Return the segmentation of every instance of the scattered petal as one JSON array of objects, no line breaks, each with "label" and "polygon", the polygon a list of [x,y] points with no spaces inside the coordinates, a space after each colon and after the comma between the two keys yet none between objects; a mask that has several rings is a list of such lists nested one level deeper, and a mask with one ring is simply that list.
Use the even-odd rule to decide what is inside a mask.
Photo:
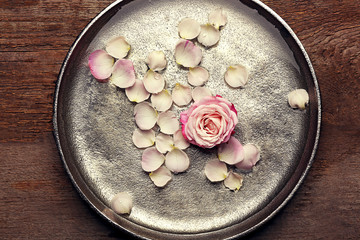
[{"label": "scattered petal", "polygon": [[193,68],[189,68],[188,77],[188,81],[191,85],[196,86],[200,86],[204,84],[209,79],[209,75],[208,71],[204,68],[199,66]]},{"label": "scattered petal", "polygon": [[208,15],[208,19],[209,23],[213,25],[214,27],[218,29],[222,26],[225,26],[227,22],[227,16],[226,12],[224,12],[222,8],[219,8],[213,11]]},{"label": "scattered petal", "polygon": [[186,153],[180,149],[176,148],[174,148],[168,153],[167,153],[165,161],[165,166],[171,171],[175,173],[179,173],[183,172],[187,170],[190,164],[190,161]]},{"label": "scattered petal", "polygon": [[175,104],[179,106],[183,106],[187,105],[191,102],[192,98],[191,91],[191,87],[189,86],[187,86],[177,83],[176,84],[172,91],[172,99]]},{"label": "scattered petal", "polygon": [[172,176],[171,172],[165,166],[161,166],[160,168],[155,171],[150,173],[149,176],[150,178],[157,187],[163,187],[171,180]]},{"label": "scattered petal", "polygon": [[149,130],[147,130],[135,129],[133,133],[132,139],[135,146],[139,148],[146,148],[151,146],[154,145],[155,139],[155,131],[151,129]]},{"label": "scattered petal", "polygon": [[161,92],[164,89],[165,83],[164,79],[162,75],[150,69],[151,70],[148,70],[144,77],[143,81],[145,89],[150,93],[157,93]]},{"label": "scattered petal", "polygon": [[198,102],[199,101],[205,97],[212,96],[212,94],[210,90],[208,88],[204,87],[197,87],[192,90],[192,97],[194,101],[194,102]]},{"label": "scattered petal", "polygon": [[255,145],[251,144],[247,144],[243,146],[244,156],[244,160],[235,165],[238,168],[244,170],[251,170],[254,165],[259,161],[260,157],[260,152],[259,150]]},{"label": "scattered petal", "polygon": [[142,164],[142,169],[147,172],[151,172],[156,170],[164,163],[165,159],[164,155],[158,151],[155,147],[151,147],[146,149],[145,149],[142,155],[142,159],[141,166]]},{"label": "scattered petal", "polygon": [[142,130],[149,130],[154,127],[156,123],[158,118],[158,114],[156,110],[147,102],[143,102],[138,104],[134,107],[134,111],[135,121],[138,127]]},{"label": "scattered petal", "polygon": [[108,43],[106,46],[106,51],[112,56],[119,59],[126,57],[130,49],[130,46],[123,36],[122,36],[115,38],[108,42]]},{"label": "scattered petal", "polygon": [[171,108],[172,104],[173,103],[171,94],[165,89],[160,92],[156,94],[152,94],[151,99],[152,106],[158,111],[166,111]]},{"label": "scattered petal", "polygon": [[242,144],[234,137],[230,137],[229,141],[227,143],[223,143],[219,145],[218,150],[218,156],[219,160],[226,163],[230,165],[233,165],[243,161],[244,157],[244,153]]},{"label": "scattered petal", "polygon": [[185,67],[193,67],[198,66],[202,58],[202,53],[201,49],[192,42],[188,40],[180,39],[175,48],[175,58],[177,63]]},{"label": "scattered petal", "polygon": [[214,45],[219,41],[220,37],[220,31],[216,28],[210,24],[203,24],[205,25],[201,25],[201,31],[197,39],[198,39],[199,42],[206,47],[210,47]]},{"label": "scattered petal", "polygon": [[309,96],[306,90],[304,89],[296,89],[288,94],[288,102],[291,107],[295,109],[298,108],[302,110],[304,110],[306,107],[309,101]]},{"label": "scattered petal", "polygon": [[144,101],[149,98],[150,94],[145,88],[142,81],[137,79],[136,79],[134,85],[130,87],[125,89],[125,93],[128,98],[131,102],[134,102],[139,103]]},{"label": "scattered petal", "polygon": [[155,145],[157,150],[161,153],[165,153],[172,150],[173,146],[174,146],[174,142],[172,137],[168,135],[161,133],[160,133],[156,136],[155,141]]},{"label": "scattered petal", "polygon": [[181,129],[177,130],[174,134],[173,139],[174,137],[174,146],[180,149],[185,149],[189,147],[190,145],[190,143],[184,139],[186,138],[183,137],[182,130]]},{"label": "scattered petal", "polygon": [[120,192],[113,197],[110,204],[112,210],[117,213],[120,214],[130,214],[131,210],[132,210],[133,204],[132,198],[130,194],[126,192]]},{"label": "scattered petal", "polygon": [[158,118],[157,123],[159,125],[160,129],[161,132],[167,134],[174,134],[179,128],[179,122],[174,112],[170,111],[168,111],[160,113]]},{"label": "scattered petal", "polygon": [[247,68],[239,64],[232,66],[228,67],[228,68],[225,74],[225,80],[227,84],[234,88],[243,87],[248,81],[248,76],[249,74]]},{"label": "scattered petal", "polygon": [[88,59],[88,63],[91,73],[95,78],[99,80],[103,80],[108,79],[111,75],[113,68],[114,62],[114,58],[107,53],[106,51],[102,50],[96,50],[90,54]]},{"label": "scattered petal", "polygon": [[127,59],[120,59],[119,61],[118,59],[114,65],[112,76],[109,78],[112,83],[120,88],[126,88],[130,87],[134,85],[136,80],[134,67],[132,61]]},{"label": "scattered petal", "polygon": [[148,56],[146,60],[146,64],[148,65],[151,70],[156,71],[160,71],[166,68],[167,62],[165,55],[162,51],[152,51]]},{"label": "scattered petal", "polygon": [[241,188],[243,180],[243,177],[240,175],[236,173],[232,172],[230,172],[228,176],[224,181],[224,185],[231,190],[235,191],[235,192],[239,190]]},{"label": "scattered petal", "polygon": [[199,35],[200,31],[201,30],[200,25],[196,20],[189,18],[185,18],[181,20],[178,26],[178,31],[181,38],[188,39],[190,40],[195,38]]},{"label": "scattered petal", "polygon": [[226,178],[228,174],[227,165],[223,162],[222,162],[217,159],[213,160],[211,160],[205,164],[205,174],[208,179],[212,182],[217,182],[222,181]]}]

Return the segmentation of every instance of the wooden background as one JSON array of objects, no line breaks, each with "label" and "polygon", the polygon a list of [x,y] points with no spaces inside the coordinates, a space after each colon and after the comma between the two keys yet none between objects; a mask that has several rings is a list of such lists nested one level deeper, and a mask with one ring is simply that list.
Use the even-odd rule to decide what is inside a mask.
[{"label": "wooden background", "polygon": [[[52,134],[52,109],[54,90],[59,70],[68,50],[76,37],[90,20],[112,1],[107,0],[0,0],[0,239],[109,239],[114,238],[127,239],[123,235],[101,220],[82,200],[73,187],[62,165]],[[282,17],[292,28],[302,42],[312,61],[317,75],[321,92],[323,111],[321,139],[315,161],[304,183],[289,204],[267,224],[247,237],[251,239],[360,239],[360,233],[360,85],[360,2],[355,0],[264,0],[264,2]]]}]

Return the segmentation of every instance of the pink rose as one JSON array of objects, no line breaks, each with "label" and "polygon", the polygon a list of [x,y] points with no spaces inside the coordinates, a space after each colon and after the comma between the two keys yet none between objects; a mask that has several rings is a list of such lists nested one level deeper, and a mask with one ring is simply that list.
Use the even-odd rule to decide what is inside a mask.
[{"label": "pink rose", "polygon": [[205,148],[211,148],[221,143],[226,142],[230,139],[236,125],[238,123],[237,112],[233,104],[219,95],[215,96],[206,97],[191,105],[189,109],[180,114],[180,120],[182,124],[182,134],[187,141],[198,146]]}]

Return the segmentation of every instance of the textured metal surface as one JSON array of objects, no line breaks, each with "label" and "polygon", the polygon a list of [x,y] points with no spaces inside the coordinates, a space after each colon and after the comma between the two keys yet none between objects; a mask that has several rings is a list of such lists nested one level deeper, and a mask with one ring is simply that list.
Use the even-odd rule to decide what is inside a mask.
[{"label": "textured metal surface", "polygon": [[[176,238],[226,238],[244,234],[252,230],[273,215],[287,202],[301,182],[311,164],[315,151],[319,134],[320,114],[320,98],[314,73],[306,54],[294,34],[278,16],[258,1],[213,0],[183,1],[157,0],[146,1],[136,0],[124,2],[115,2],[94,19],[79,37],[69,52],[59,76],[54,109],[54,126],[59,149],[68,172],[78,190],[94,209],[115,225],[143,238],[159,238],[169,236]],[[210,78],[206,85],[213,93],[221,95],[234,103],[240,120],[235,135],[242,143],[256,143],[261,149],[261,160],[251,173],[244,174],[243,188],[237,193],[229,191],[221,184],[211,184],[202,173],[207,161],[216,157],[216,150],[206,150],[193,146],[186,150],[192,164],[187,172],[173,176],[173,180],[163,190],[155,187],[140,165],[142,151],[134,146],[131,139],[132,133],[136,126],[132,116],[134,104],[128,101],[123,90],[117,89],[110,84],[100,84],[91,75],[87,65],[88,55],[93,51],[104,47],[108,40],[119,35],[125,36],[132,48],[128,58],[134,62],[137,77],[141,79],[146,71],[145,59],[148,53],[154,50],[164,50],[169,63],[164,73],[168,89],[172,89],[175,83],[186,83],[186,70],[176,66],[173,55],[174,47],[179,38],[177,32],[177,23],[184,17],[190,17],[206,24],[208,12],[220,6],[228,13],[228,23],[222,31],[219,44],[215,47],[203,50],[202,66],[209,70]],[[239,63],[247,66],[250,72],[249,82],[244,89],[231,89],[224,83],[223,76],[228,66]],[[121,191],[129,191],[135,200],[131,216],[117,216],[107,208],[113,195]],[[287,93],[296,88],[306,88],[310,95],[310,106],[304,111],[292,110],[287,103]],[[185,108],[172,107],[178,113]]]}]

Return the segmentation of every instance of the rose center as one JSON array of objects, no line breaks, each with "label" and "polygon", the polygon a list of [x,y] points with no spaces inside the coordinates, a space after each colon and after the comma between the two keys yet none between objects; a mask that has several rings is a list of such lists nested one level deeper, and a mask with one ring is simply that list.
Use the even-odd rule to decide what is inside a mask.
[{"label": "rose center", "polygon": [[212,119],[206,118],[205,120],[204,118],[204,123],[203,128],[206,132],[208,134],[216,134],[218,132],[218,128],[217,126]]}]

